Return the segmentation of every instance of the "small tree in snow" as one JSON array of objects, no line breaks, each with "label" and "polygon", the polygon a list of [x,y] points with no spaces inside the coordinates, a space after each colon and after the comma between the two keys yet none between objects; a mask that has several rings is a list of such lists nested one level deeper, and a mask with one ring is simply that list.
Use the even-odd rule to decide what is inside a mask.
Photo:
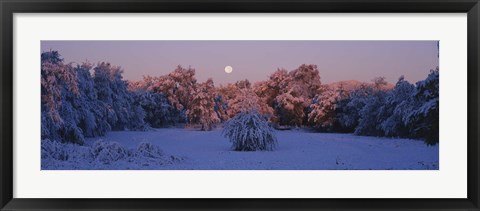
[{"label": "small tree in snow", "polygon": [[238,114],[227,122],[226,123],[222,132],[225,137],[229,138],[232,143],[232,148],[236,151],[269,151],[274,150],[277,145],[277,141],[274,132],[273,128],[269,126],[267,120],[255,111],[246,111]]}]

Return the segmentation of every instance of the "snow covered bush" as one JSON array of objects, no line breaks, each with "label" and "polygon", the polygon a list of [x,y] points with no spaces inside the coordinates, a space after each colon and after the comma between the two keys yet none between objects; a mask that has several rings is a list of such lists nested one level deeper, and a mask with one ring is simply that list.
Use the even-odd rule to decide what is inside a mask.
[{"label": "snow covered bush", "polygon": [[236,151],[270,151],[275,149],[277,145],[277,140],[273,128],[269,126],[267,121],[261,115],[254,111],[246,111],[238,114],[227,122],[225,123],[224,128],[222,133],[224,136],[229,138],[232,143],[232,148]]},{"label": "snow covered bush", "polygon": [[94,144],[92,148],[96,161],[100,163],[107,164],[127,158],[129,155],[129,151],[123,146],[117,142],[108,142],[101,140],[97,140]]},{"label": "snow covered bush", "polygon": [[92,162],[95,158],[90,147],[77,145],[78,144],[65,143],[61,143],[54,140],[45,139],[41,141],[41,161],[42,169],[56,169],[61,166],[65,166],[65,165],[78,167]]},{"label": "snow covered bush", "polygon": [[61,143],[54,140],[44,139],[41,143],[41,164],[43,170],[58,169],[139,169],[150,169],[165,165],[171,164],[182,161],[183,159],[171,155],[167,155],[157,146],[147,142],[143,142],[133,149],[128,149],[118,142],[98,140],[92,146],[67,143]]},{"label": "snow covered bush", "polygon": [[161,165],[170,164],[179,159],[173,156],[168,156],[156,145],[147,142],[143,142],[141,143],[140,143],[132,154],[131,161],[142,166],[157,165]]},{"label": "snow covered bush", "polygon": [[60,143],[56,141],[48,139],[44,139],[42,140],[41,141],[41,154],[42,162],[45,158],[46,159],[67,160],[68,155],[66,155],[63,149],[63,144]]},{"label": "snow covered bush", "polygon": [[160,158],[164,155],[163,151],[157,146],[147,142],[143,142],[138,145],[134,154],[135,156],[140,157],[151,158],[155,159]]}]

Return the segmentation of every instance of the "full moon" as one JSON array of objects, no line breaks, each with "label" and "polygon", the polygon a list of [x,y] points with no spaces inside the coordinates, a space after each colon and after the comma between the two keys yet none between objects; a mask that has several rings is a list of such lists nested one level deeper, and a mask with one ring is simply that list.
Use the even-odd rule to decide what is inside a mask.
[{"label": "full moon", "polygon": [[230,66],[226,66],[225,68],[225,72],[227,73],[231,73],[233,70],[234,69]]}]

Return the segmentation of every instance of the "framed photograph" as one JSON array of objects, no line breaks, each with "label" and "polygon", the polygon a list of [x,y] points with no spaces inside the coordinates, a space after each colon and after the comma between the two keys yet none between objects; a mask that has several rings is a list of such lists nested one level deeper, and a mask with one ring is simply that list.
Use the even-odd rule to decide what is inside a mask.
[{"label": "framed photograph", "polygon": [[443,209],[452,210],[479,210],[478,161],[479,4],[477,0],[390,1],[254,1],[119,1],[1,1],[1,124],[0,206],[2,210],[46,210],[61,209],[106,210],[128,209],[179,210],[301,210],[305,209],[334,210],[378,209],[393,210]]}]

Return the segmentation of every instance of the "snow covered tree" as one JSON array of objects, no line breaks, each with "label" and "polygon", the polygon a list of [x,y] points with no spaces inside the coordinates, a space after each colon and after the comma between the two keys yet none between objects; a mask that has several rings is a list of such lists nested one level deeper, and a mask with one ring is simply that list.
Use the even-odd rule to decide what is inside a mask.
[{"label": "snow covered tree", "polygon": [[49,139],[58,140],[64,142],[69,142],[82,144],[84,140],[83,132],[77,126],[79,119],[78,115],[74,110],[72,103],[72,99],[78,96],[80,91],[77,85],[77,76],[71,64],[64,64],[60,54],[56,51],[49,51],[41,53],[41,109],[42,139]]},{"label": "snow covered tree", "polygon": [[222,96],[223,100],[227,101],[232,99],[235,98],[239,90],[239,89],[236,84],[229,83],[225,85],[221,85],[217,88],[216,89],[217,94],[221,96]]},{"label": "snow covered tree", "polygon": [[158,79],[158,77],[147,76],[143,76],[142,80],[136,81],[128,81],[128,90],[133,92],[141,90],[142,91],[153,91],[153,88],[155,84]]},{"label": "snow covered tree", "polygon": [[90,72],[92,65],[88,63],[83,63],[85,64],[79,65],[75,68],[77,75],[77,82],[79,90],[80,90],[79,95],[73,98],[73,103],[75,110],[78,114],[79,120],[78,126],[82,129],[83,133],[86,137],[91,137],[102,136],[106,134],[106,132],[110,131],[111,129],[105,117],[105,109],[97,99],[97,95],[94,84],[93,78]]},{"label": "snow covered tree", "polygon": [[208,79],[206,82],[198,84],[195,88],[192,97],[189,108],[186,112],[186,114],[191,124],[201,124],[201,130],[212,130],[214,124],[219,122],[220,120],[215,110],[215,89],[214,84],[212,79]]},{"label": "snow covered tree", "polygon": [[186,123],[187,121],[186,112],[190,105],[196,84],[195,73],[195,69],[191,68],[186,69],[179,65],[175,70],[167,75],[157,77],[145,76],[142,81],[132,82],[128,85],[131,90],[144,90],[155,93],[163,94],[167,99],[169,103],[175,108],[175,112],[171,112],[171,119],[174,119],[174,123],[180,122],[181,123]]},{"label": "snow covered tree", "polygon": [[224,128],[222,134],[229,139],[232,144],[232,149],[236,151],[270,151],[275,149],[277,145],[277,140],[273,128],[269,126],[267,120],[255,111],[248,111],[246,112],[242,112],[238,114],[227,122],[225,123]]},{"label": "snow covered tree", "polygon": [[278,96],[280,92],[286,88],[288,81],[287,82],[288,76],[288,71],[284,69],[279,69],[270,75],[268,80],[258,82],[254,84],[253,89],[259,99],[260,103],[265,105],[263,110],[264,110],[271,114],[270,118],[269,118],[271,122],[278,123],[279,121],[279,116],[273,107],[278,107],[275,101],[276,97]]},{"label": "snow covered tree", "polygon": [[313,101],[313,104],[309,105],[311,110],[308,115],[308,120],[314,127],[319,128],[331,129],[337,121],[336,117],[337,107],[337,102],[344,98],[345,93],[341,90],[334,90],[328,87],[324,87],[322,93],[316,96]]},{"label": "snow covered tree", "polygon": [[258,112],[271,118],[273,115],[273,107],[268,106],[266,102],[258,97],[248,80],[237,81],[237,82],[233,84],[228,84],[225,86],[221,86],[217,89],[217,93],[220,98],[224,104],[226,103],[225,111],[228,117],[231,118],[242,111],[254,109]]},{"label": "snow covered tree", "polygon": [[408,127],[409,126],[404,123],[403,119],[409,111],[414,99],[413,99],[412,95],[415,90],[415,86],[404,79],[404,76],[400,77],[393,90],[389,91],[387,94],[384,105],[380,107],[379,112],[379,118],[383,117],[384,120],[381,122],[380,127],[384,132],[385,136],[402,137],[407,137],[410,135]]},{"label": "snow covered tree", "polygon": [[404,119],[406,124],[410,126],[412,135],[420,138],[424,138],[427,144],[434,144],[439,142],[439,71],[438,66],[435,70],[431,70],[430,73],[425,80],[420,81],[416,83],[416,89],[413,95],[417,106],[414,107]]},{"label": "snow covered tree", "polygon": [[359,114],[360,118],[359,118],[357,127],[355,129],[355,134],[359,135],[378,136],[382,136],[384,132],[380,129],[380,125],[382,121],[379,114],[379,110],[381,106],[385,104],[386,92],[380,90],[376,90],[370,95],[365,99],[365,105],[359,110]]},{"label": "snow covered tree", "polygon": [[195,73],[195,69],[191,68],[186,69],[179,65],[174,71],[165,76],[162,76],[155,79],[150,89],[156,92],[161,92],[165,94],[172,105],[180,111],[189,109],[190,102],[195,88],[196,82]]},{"label": "snow covered tree", "polygon": [[[288,83],[297,85],[302,89],[296,90],[299,91],[301,96],[307,99],[312,99],[318,94],[321,87],[320,77],[319,72],[316,65],[311,64],[309,65],[303,64],[296,69],[290,72],[289,75],[291,79]],[[287,87],[288,90],[288,84]]]},{"label": "snow covered tree", "polygon": [[128,91],[128,82],[124,80],[122,74],[123,72],[120,67],[109,65],[111,64],[103,62],[98,64],[94,69],[94,76],[95,88],[97,91],[97,99],[102,103],[104,108],[106,108],[106,118],[108,122],[113,130],[143,130],[146,126],[143,119],[145,115],[139,104],[134,106],[133,94]]},{"label": "snow covered tree", "polygon": [[251,84],[249,80],[247,79],[243,79],[245,80],[242,80],[235,82],[236,87],[239,89],[249,89],[251,88]]},{"label": "snow covered tree", "polygon": [[286,89],[286,87],[288,84],[288,71],[284,69],[279,69],[270,75],[268,80],[255,83],[253,88],[254,88],[255,93],[261,98],[265,100],[268,105],[273,107],[274,101],[281,91]]},{"label": "snow covered tree", "polygon": [[374,88],[378,90],[383,90],[388,84],[388,83],[385,79],[385,77],[377,77],[372,80]]},{"label": "snow covered tree", "polygon": [[247,111],[252,111],[254,110],[267,117],[271,117],[273,113],[273,109],[260,100],[253,90],[254,89],[248,88],[244,88],[242,89],[238,89],[234,98],[228,100],[228,106],[227,113],[231,118],[235,116],[239,113]]},{"label": "snow covered tree", "polygon": [[279,117],[280,124],[284,125],[301,126],[303,122],[305,114],[305,109],[309,104],[310,101],[303,96],[302,95],[302,87],[296,84],[292,84],[287,88],[289,88],[287,92],[282,93],[275,98],[276,106],[277,113]]},{"label": "snow covered tree", "polygon": [[223,95],[222,95],[216,91],[215,94],[215,100],[214,98],[215,104],[214,109],[217,114],[218,118],[219,118],[220,122],[224,122],[229,119],[227,112],[228,107],[228,103],[225,99]]},{"label": "snow covered tree", "polygon": [[[279,92],[275,99],[274,107],[279,118],[280,124],[298,126],[303,125],[305,120],[307,119],[306,109],[310,104],[315,96],[319,93],[321,85],[319,73],[316,65],[303,65],[287,74],[289,76],[280,83],[285,85]],[[279,72],[280,77],[282,72]]]},{"label": "snow covered tree", "polygon": [[135,104],[140,105],[145,112],[145,116],[144,121],[152,127],[157,128],[165,127],[173,124],[176,122],[175,115],[176,109],[169,103],[167,98],[161,93],[155,93],[155,92],[138,89],[137,91],[134,91],[134,98]]},{"label": "snow covered tree", "polygon": [[354,132],[356,127],[358,126],[359,121],[360,117],[359,112],[366,104],[370,95],[375,91],[372,87],[365,84],[361,84],[358,88],[351,91],[347,93],[346,97],[342,99],[337,102],[336,113],[337,113],[336,117],[340,127],[342,131],[347,132]]}]

